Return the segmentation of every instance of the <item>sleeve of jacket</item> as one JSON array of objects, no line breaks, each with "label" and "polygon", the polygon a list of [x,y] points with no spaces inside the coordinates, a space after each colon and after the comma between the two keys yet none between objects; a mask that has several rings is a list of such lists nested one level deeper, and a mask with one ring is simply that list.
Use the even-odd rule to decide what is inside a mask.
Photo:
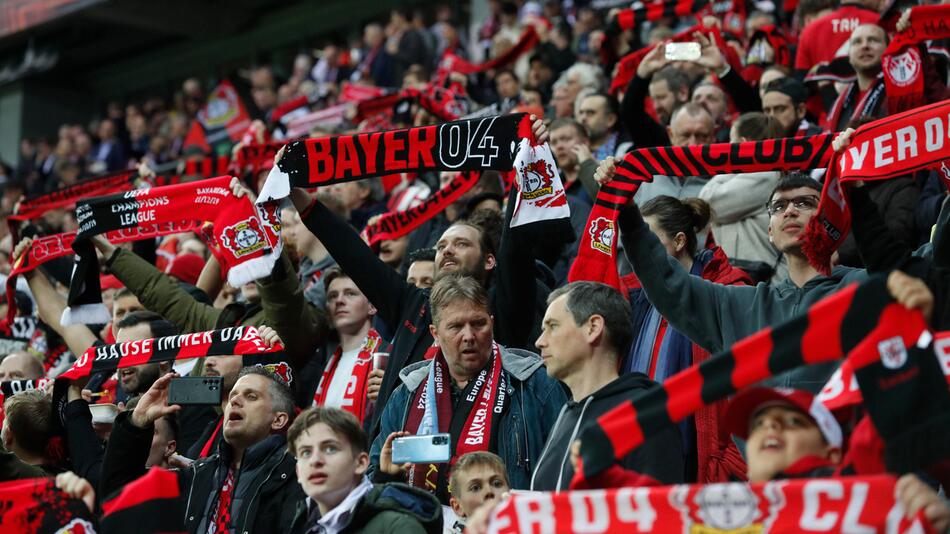
[{"label": "sleeve of jacket", "polygon": [[630,133],[635,149],[656,146],[665,146],[670,144],[668,135],[664,127],[646,113],[645,108],[645,101],[648,91],[649,80],[641,78],[635,73],[629,85],[621,106],[621,120],[626,131]]},{"label": "sleeve of jacket", "polygon": [[118,247],[107,262],[110,270],[128,288],[136,295],[145,308],[161,315],[176,325],[184,332],[200,332],[214,329],[221,311],[213,307],[197,301],[169,277],[138,256]]},{"label": "sleeve of jacket", "polygon": [[400,384],[390,397],[383,411],[380,421],[380,430],[372,444],[370,451],[370,464],[368,476],[376,483],[383,483],[396,481],[405,482],[404,478],[400,476],[392,476],[379,471],[379,466],[381,451],[389,434],[403,429],[406,416],[405,412],[410,393],[404,384]]},{"label": "sleeve of jacket", "polygon": [[714,176],[703,186],[698,197],[708,202],[713,211],[714,221],[718,224],[728,224],[736,222],[763,211],[768,197],[776,182],[777,174],[771,173],[747,173],[743,174],[723,174]]},{"label": "sleeve of jacket", "polygon": [[284,251],[275,265],[271,275],[258,281],[258,285],[265,318],[264,324],[272,328],[278,333],[297,369],[301,368],[306,361],[326,338],[328,331],[327,321],[325,312],[317,309],[306,301],[303,290],[288,255]]},{"label": "sleeve of jacket", "polygon": [[396,271],[380,260],[362,240],[352,227],[334,214],[319,201],[315,201],[311,208],[302,218],[305,225],[325,246],[342,270],[347,273],[377,310],[379,316],[393,332],[397,330],[403,315],[403,307],[413,293],[421,290],[406,282]]},{"label": "sleeve of jacket", "polygon": [[125,411],[116,417],[103,460],[101,477],[97,495],[100,501],[104,501],[120,490],[127,484],[144,475],[147,471],[145,467],[152,441],[155,426],[150,425],[145,428],[137,428],[130,421],[131,412]]},{"label": "sleeve of jacket", "polygon": [[902,247],[913,248],[917,245],[917,237],[915,229],[915,213],[920,195],[920,191],[915,181],[908,177],[894,178],[888,185],[892,185],[893,189],[886,192],[885,198],[879,200],[884,202],[883,216],[894,236],[899,239]]},{"label": "sleeve of jacket", "polygon": [[[626,257],[631,264],[650,302],[671,325],[691,340],[712,353],[718,352],[724,348],[722,310],[748,309],[755,293],[755,288],[718,285],[689,274],[678,261],[668,256],[666,250],[644,221],[636,205],[631,203],[619,214],[618,223]],[[749,295],[747,299],[739,295]],[[696,313],[701,309],[705,313]]]},{"label": "sleeve of jacket", "polygon": [[885,272],[897,267],[910,256],[911,250],[909,246],[902,246],[902,241],[893,236],[877,207],[871,199],[865,187],[851,188],[849,195],[849,203],[852,213],[852,223],[851,227],[859,253],[869,272]]},{"label": "sleeve of jacket", "polygon": [[92,418],[88,404],[85,400],[79,399],[68,403],[65,407],[64,422],[67,446],[71,465],[74,472],[91,483],[94,487],[98,487],[101,473],[104,452],[101,444],[92,427]]},{"label": "sleeve of jacket", "polygon": [[585,191],[593,201],[599,192],[600,187],[594,177],[599,162],[592,158],[582,162],[578,171],[578,179]]},{"label": "sleeve of jacket", "polygon": [[761,100],[758,91],[754,88],[734,69],[730,68],[727,74],[719,79],[732,101],[740,113],[759,111],[762,109]]}]

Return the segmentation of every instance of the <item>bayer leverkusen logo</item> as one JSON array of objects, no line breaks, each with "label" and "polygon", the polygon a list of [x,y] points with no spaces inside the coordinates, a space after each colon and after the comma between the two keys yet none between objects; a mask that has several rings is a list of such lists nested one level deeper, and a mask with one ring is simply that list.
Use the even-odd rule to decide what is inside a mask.
[{"label": "bayer leverkusen logo", "polygon": [[532,200],[553,193],[553,181],[554,179],[552,166],[543,160],[538,160],[523,164],[520,170],[520,174],[522,177],[522,198],[526,200]]},{"label": "bayer leverkusen logo", "polygon": [[920,75],[922,62],[918,50],[914,47],[909,47],[903,53],[887,58],[885,70],[889,78],[893,84],[899,87],[905,87],[915,82]]},{"label": "bayer leverkusen logo", "polygon": [[239,222],[233,225],[226,227],[221,236],[222,245],[232,252],[236,258],[256,252],[267,247],[260,221],[255,217],[250,218]]},{"label": "bayer leverkusen logo", "polygon": [[589,228],[589,232],[591,236],[591,247],[599,251],[609,255],[611,254],[611,246],[614,233],[614,222],[606,217],[597,217]]}]

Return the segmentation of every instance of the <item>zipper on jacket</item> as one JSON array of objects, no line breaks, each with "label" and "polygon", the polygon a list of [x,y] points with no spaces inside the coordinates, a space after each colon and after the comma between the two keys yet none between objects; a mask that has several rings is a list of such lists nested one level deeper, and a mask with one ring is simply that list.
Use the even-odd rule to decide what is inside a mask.
[{"label": "zipper on jacket", "polygon": [[[248,504],[245,509],[244,519],[241,524],[244,528],[245,533],[250,531],[247,528],[247,522],[251,509],[251,504],[255,502],[259,493],[262,488],[271,477],[276,469],[279,467],[287,455],[287,451],[285,450],[279,460],[278,460],[255,490],[247,504]],[[235,524],[234,526],[235,530],[239,530]]]},{"label": "zipper on jacket", "polygon": [[569,439],[567,449],[561,463],[558,476],[555,492],[560,492],[565,466],[570,457],[570,453],[571,447],[575,440],[579,431],[579,428],[583,420],[586,410],[593,399],[593,396],[589,396],[583,407]]},{"label": "zipper on jacket", "polygon": [[189,490],[184,520],[185,518],[186,524],[189,520],[188,516],[191,506],[193,491],[197,475],[196,461],[191,463],[190,469],[194,471],[191,482]]},{"label": "zipper on jacket", "polygon": [[[540,466],[544,458],[550,447],[550,437],[554,435],[559,427],[562,418],[567,408],[567,402],[562,407],[556,420],[549,433],[549,441],[545,445],[538,460],[538,465]],[[533,472],[531,475],[529,486],[530,491],[534,491],[534,485],[537,472]]]}]

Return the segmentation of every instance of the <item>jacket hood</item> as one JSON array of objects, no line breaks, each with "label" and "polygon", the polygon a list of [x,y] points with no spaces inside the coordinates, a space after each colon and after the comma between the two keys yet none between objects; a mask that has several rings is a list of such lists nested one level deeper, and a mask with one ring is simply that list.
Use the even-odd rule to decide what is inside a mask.
[{"label": "jacket hood", "polygon": [[839,266],[835,266],[829,275],[818,275],[807,281],[803,287],[799,288],[788,278],[779,283],[774,285],[779,294],[786,295],[791,291],[806,290],[810,289],[829,280],[839,284],[846,278],[855,273],[864,270],[849,267]]},{"label": "jacket hood", "polygon": [[[606,385],[599,390],[593,393],[590,397],[594,403],[603,400],[610,399],[617,396],[623,396],[629,400],[631,390],[646,390],[656,385],[656,383],[643,373],[633,372],[621,376]],[[578,403],[584,403],[586,399],[581,399]],[[618,401],[611,401],[615,403]]]},{"label": "jacket hood", "polygon": [[354,517],[370,519],[381,511],[393,511],[409,515],[418,520],[428,532],[440,532],[442,525],[442,507],[438,500],[431,494],[421,489],[402,483],[389,483],[376,486],[368,493],[362,499],[354,512]]},{"label": "jacket hood", "polygon": [[[526,381],[543,363],[542,357],[532,352],[521,349],[507,348],[501,345],[502,368],[518,381]],[[414,391],[427,379],[430,361],[426,360],[406,366],[400,373],[399,377],[410,391]]]}]

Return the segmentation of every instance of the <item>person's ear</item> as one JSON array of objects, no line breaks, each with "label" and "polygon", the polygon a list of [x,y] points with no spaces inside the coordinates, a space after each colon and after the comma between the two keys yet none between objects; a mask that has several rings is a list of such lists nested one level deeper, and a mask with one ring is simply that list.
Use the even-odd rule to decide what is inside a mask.
[{"label": "person's ear", "polygon": [[494,269],[496,265],[496,257],[492,254],[487,254],[485,258],[485,269],[490,270]]},{"label": "person's ear", "polygon": [[355,459],[356,466],[354,472],[357,476],[362,476],[365,474],[369,467],[370,462],[368,453],[362,451]]},{"label": "person's ear", "polygon": [[177,449],[177,441],[173,439],[168,441],[165,448],[164,456],[166,459],[174,455]]},{"label": "person's ear", "polygon": [[592,343],[601,337],[605,329],[605,322],[603,316],[595,314],[588,318],[587,325],[587,332],[588,341]]},{"label": "person's ear", "polygon": [[370,317],[375,316],[378,312],[376,308],[371,304],[370,303],[369,312]]},{"label": "person's ear", "polygon": [[435,324],[430,323],[429,328],[431,337],[433,338],[433,342],[435,346],[438,346],[437,328],[436,328]]},{"label": "person's ear", "polygon": [[679,252],[685,249],[687,240],[684,232],[678,232],[673,239],[674,249]]},{"label": "person's ear", "polygon": [[274,431],[281,431],[288,425],[289,421],[289,415],[285,412],[276,412],[273,417],[271,425],[271,429]]},{"label": "person's ear", "polygon": [[460,503],[454,496],[450,496],[450,505],[452,509],[457,516],[461,518],[465,518],[466,516],[463,511]]},{"label": "person's ear", "polygon": [[801,103],[796,105],[796,116],[799,121],[803,119],[806,113],[806,105],[803,103]]},{"label": "person's ear", "polygon": [[840,449],[829,445],[827,449],[825,454],[827,459],[834,464],[838,464],[841,460],[842,454]]},{"label": "person's ear", "polygon": [[613,113],[609,113],[608,116],[608,129],[613,129],[613,128],[616,124],[618,120],[618,116],[617,115]]}]

